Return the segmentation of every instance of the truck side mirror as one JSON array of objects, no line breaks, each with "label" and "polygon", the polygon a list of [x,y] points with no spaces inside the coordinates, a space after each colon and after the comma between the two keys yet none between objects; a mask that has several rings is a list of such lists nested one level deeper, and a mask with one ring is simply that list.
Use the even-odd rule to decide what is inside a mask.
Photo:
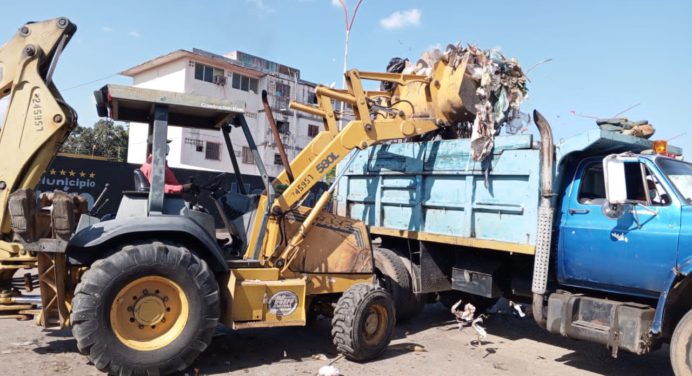
[{"label": "truck side mirror", "polygon": [[625,210],[625,204],[612,204],[606,201],[603,204],[601,208],[602,212],[607,218],[614,219],[618,219],[624,214]]},{"label": "truck side mirror", "polygon": [[624,214],[624,206],[627,202],[627,190],[625,174],[625,161],[617,155],[610,155],[604,158],[603,163],[606,197],[606,201],[603,206],[602,211],[608,217],[614,219],[618,218]]}]

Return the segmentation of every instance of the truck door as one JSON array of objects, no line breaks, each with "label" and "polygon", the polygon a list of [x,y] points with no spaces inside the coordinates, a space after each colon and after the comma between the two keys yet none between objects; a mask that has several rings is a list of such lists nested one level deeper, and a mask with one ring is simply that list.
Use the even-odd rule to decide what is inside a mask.
[{"label": "truck door", "polygon": [[579,167],[573,183],[564,201],[558,248],[558,279],[562,284],[651,297],[656,297],[663,290],[666,279],[675,265],[680,222],[680,204],[675,200],[671,190],[656,174],[657,168],[647,160],[643,162],[630,162],[625,164],[628,198],[647,206],[635,205],[630,208],[618,219],[611,219],[602,214],[602,206],[605,200],[605,188],[601,158],[586,159]]}]

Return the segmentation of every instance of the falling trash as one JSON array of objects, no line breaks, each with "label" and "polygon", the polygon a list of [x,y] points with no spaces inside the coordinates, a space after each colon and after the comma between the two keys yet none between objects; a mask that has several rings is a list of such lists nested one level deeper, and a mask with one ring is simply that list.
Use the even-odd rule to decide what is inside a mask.
[{"label": "falling trash", "polygon": [[477,337],[476,345],[480,345],[482,344],[482,340],[486,338],[487,337],[487,333],[486,329],[482,326],[480,325],[482,324],[485,317],[487,317],[486,315],[482,314],[477,317],[477,318],[473,320],[471,324],[472,328],[476,331]]},{"label": "falling trash", "polygon": [[455,317],[456,322],[457,320],[459,330],[463,330],[463,325],[472,322],[476,310],[475,306],[470,303],[468,303],[465,305],[463,310],[458,309],[462,303],[462,299],[457,302],[451,308],[451,312]]},{"label": "falling trash", "polygon": [[[443,139],[458,138],[471,138],[471,156],[474,161],[483,161],[492,154],[494,139],[505,125],[508,133],[515,134],[526,128],[529,118],[520,111],[521,103],[528,97],[528,90],[526,86],[527,78],[518,62],[514,59],[508,59],[497,49],[482,50],[470,44],[465,47],[459,43],[449,45],[442,51],[437,48],[424,52],[415,63],[403,58],[392,58],[387,65],[387,72],[394,73],[413,74],[432,77],[438,62],[442,61],[447,64],[450,76],[457,74],[458,69],[466,69],[463,73],[464,80],[471,81],[459,89],[463,98],[462,108],[457,108],[445,117],[447,127],[440,135]],[[394,94],[398,84],[390,82],[384,82],[380,89]],[[428,108],[414,108],[414,116],[431,116]],[[420,92],[420,83],[415,82],[406,84],[409,92]],[[406,101],[411,98],[405,97],[399,101]]]}]

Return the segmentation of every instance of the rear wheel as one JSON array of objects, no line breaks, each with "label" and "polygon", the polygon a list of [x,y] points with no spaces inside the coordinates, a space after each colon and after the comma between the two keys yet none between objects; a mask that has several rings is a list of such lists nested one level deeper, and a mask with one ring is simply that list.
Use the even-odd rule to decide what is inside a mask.
[{"label": "rear wheel", "polygon": [[383,352],[391,340],[395,324],[395,311],[393,302],[390,294],[382,288],[371,284],[357,284],[350,287],[337,302],[332,321],[332,337],[337,350],[351,360],[358,361],[364,361],[374,358]]},{"label": "rear wheel", "polygon": [[102,260],[96,261],[84,275],[76,290],[71,318],[73,333],[80,351],[86,355],[99,370],[115,374],[165,374],[186,369],[209,344],[218,321],[220,312],[218,286],[207,264],[184,248],[156,243],[129,246]]},{"label": "rear wheel", "polygon": [[673,334],[670,344],[670,357],[673,370],[676,376],[688,376],[692,375],[692,310],[689,310],[678,323]]},{"label": "rear wheel", "polygon": [[413,293],[412,279],[408,269],[402,257],[390,250],[385,248],[378,248],[374,249],[375,268],[378,284],[389,292],[394,300],[397,320],[405,320],[413,317],[418,314],[422,310],[424,303],[419,295]]}]

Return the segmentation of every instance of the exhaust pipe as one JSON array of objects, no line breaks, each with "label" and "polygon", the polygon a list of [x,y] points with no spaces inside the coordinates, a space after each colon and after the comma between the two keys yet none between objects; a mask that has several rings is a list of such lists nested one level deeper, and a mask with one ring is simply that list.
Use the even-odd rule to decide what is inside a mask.
[{"label": "exhaust pipe", "polygon": [[551,127],[547,121],[538,111],[534,110],[534,121],[539,131],[541,138],[541,198],[538,213],[538,224],[532,284],[533,299],[532,304],[532,311],[535,322],[542,328],[546,328],[546,319],[544,315],[544,303],[548,277],[550,258],[554,211],[551,200],[554,195],[553,186],[554,145]]}]

